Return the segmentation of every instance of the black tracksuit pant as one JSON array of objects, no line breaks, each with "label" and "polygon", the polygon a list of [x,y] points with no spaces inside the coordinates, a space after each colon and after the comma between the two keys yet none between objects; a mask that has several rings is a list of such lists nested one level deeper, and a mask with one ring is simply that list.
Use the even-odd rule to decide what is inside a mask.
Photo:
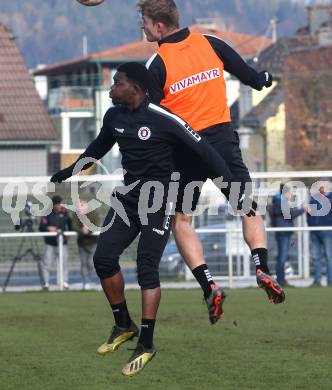
[{"label": "black tracksuit pant", "polygon": [[137,210],[137,202],[129,202],[122,198],[121,201],[125,209],[130,225],[129,227],[111,207],[106,217],[103,226],[111,225],[105,232],[100,234],[94,258],[94,263],[96,271],[100,279],[111,277],[120,271],[119,258],[123,252],[133,241],[140,234],[137,251],[137,276],[139,285],[143,289],[152,289],[160,286],[159,273],[159,263],[170,234],[170,222],[171,217],[165,212],[166,207],[162,207],[158,212],[147,214],[147,224],[143,224]]}]

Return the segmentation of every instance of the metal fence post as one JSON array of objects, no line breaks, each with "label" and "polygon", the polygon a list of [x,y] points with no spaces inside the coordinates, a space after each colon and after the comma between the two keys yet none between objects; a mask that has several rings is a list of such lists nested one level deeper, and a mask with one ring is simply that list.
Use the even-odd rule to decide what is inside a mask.
[{"label": "metal fence post", "polygon": [[[240,243],[241,237],[239,232],[237,231],[235,232],[234,233],[235,237],[236,249],[236,276],[239,277],[241,276],[241,252],[244,254],[243,245],[244,244],[241,245],[242,249],[242,251],[240,248]],[[239,216],[237,216],[236,219],[236,230],[241,229],[242,222]],[[242,261],[244,257],[245,256],[242,256]]]},{"label": "metal fence post", "polygon": [[233,269],[232,250],[232,229],[230,229],[230,230],[226,232],[226,237],[228,249],[228,282],[229,288],[232,288],[233,282]]},{"label": "metal fence post", "polygon": [[64,240],[63,233],[60,231],[58,231],[58,280],[59,290],[62,291],[64,290],[64,273],[63,254],[63,250]]},{"label": "metal fence post", "polygon": [[302,277],[306,279],[310,278],[310,232],[308,231],[304,231],[303,234],[304,241],[303,244],[303,273]]}]

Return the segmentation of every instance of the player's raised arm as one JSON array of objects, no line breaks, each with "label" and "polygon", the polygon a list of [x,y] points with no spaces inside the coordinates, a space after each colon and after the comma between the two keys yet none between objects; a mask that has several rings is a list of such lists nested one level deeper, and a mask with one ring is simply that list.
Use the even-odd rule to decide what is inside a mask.
[{"label": "player's raised arm", "polygon": [[263,87],[271,87],[273,78],[269,72],[265,71],[258,72],[247,64],[239,54],[230,46],[228,44],[217,37],[209,35],[204,35],[211,45],[213,49],[223,63],[225,71],[226,71],[238,78],[242,83],[251,87],[257,90],[262,90]]}]

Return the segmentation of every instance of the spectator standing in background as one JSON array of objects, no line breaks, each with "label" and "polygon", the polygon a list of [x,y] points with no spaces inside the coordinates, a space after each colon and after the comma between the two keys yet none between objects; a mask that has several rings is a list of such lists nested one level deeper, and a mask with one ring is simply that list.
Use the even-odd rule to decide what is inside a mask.
[{"label": "spectator standing in background", "polygon": [[[53,209],[49,215],[41,218],[39,230],[42,232],[62,232],[72,230],[72,226],[71,219],[67,211],[62,204],[62,199],[59,195],[55,195],[52,197]],[[45,254],[42,263],[43,274],[45,283],[43,287],[44,290],[49,290],[49,285],[50,273],[52,264],[54,257],[58,263],[59,256],[58,237],[44,237],[46,248]],[[67,245],[68,237],[64,237],[63,254],[64,287],[65,289],[69,289],[68,268],[68,252]]]},{"label": "spectator standing in background", "polygon": [[[271,226],[276,227],[294,227],[294,219],[304,213],[306,209],[300,208],[296,208],[290,207],[291,193],[290,188],[281,183],[279,192],[273,197],[272,204],[270,211]],[[289,251],[291,244],[291,239],[294,232],[275,232],[275,236],[277,244],[277,251],[276,268],[277,282],[283,287],[291,287],[285,278],[285,264],[288,260]]]},{"label": "spectator standing in background", "polygon": [[98,238],[98,236],[91,234],[93,233],[87,226],[83,224],[81,220],[80,215],[85,215],[92,224],[98,227],[99,220],[98,215],[96,210],[90,211],[89,213],[88,207],[88,203],[84,200],[79,200],[77,207],[77,213],[73,215],[72,223],[73,229],[78,233],[77,240],[80,262],[81,266],[82,284],[83,290],[89,290],[91,287],[92,276],[94,275],[93,256],[95,252]]},{"label": "spectator standing in background", "polygon": [[[314,269],[314,279],[312,287],[321,287],[322,265],[322,259],[325,254],[327,261],[327,282],[328,286],[332,286],[332,231],[312,231],[310,233],[312,254]],[[329,191],[328,184],[331,188],[331,182],[320,180],[318,192],[311,197],[307,217],[308,226],[318,227],[316,226],[332,226],[332,192]]]}]

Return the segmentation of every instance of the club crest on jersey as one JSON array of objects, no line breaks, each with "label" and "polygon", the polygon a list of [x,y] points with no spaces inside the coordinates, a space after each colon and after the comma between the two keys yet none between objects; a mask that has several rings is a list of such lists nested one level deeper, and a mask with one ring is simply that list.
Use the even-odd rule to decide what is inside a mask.
[{"label": "club crest on jersey", "polygon": [[138,131],[138,137],[142,140],[146,140],[150,138],[151,134],[151,130],[147,127],[141,127]]}]

